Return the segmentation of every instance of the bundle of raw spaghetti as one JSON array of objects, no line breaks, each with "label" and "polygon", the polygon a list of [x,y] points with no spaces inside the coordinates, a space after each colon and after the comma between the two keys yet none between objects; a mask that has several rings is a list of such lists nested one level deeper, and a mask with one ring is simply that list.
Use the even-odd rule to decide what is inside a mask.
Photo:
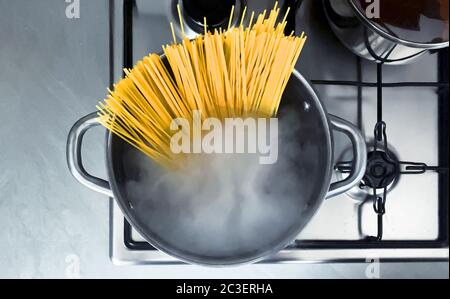
[{"label": "bundle of raw spaghetti", "polygon": [[[253,115],[269,117],[276,116],[282,95],[306,40],[306,36],[285,35],[286,17],[277,23],[280,10],[276,5],[267,17],[265,11],[254,20],[254,13],[251,14],[248,26],[244,28],[245,10],[239,27],[208,32],[205,18],[205,33],[192,40],[185,38],[178,44],[173,33],[174,43],[163,47],[164,55],[151,54],[139,61],[133,69],[125,69],[126,77],[116,84],[105,101],[99,104],[99,122],[115,134],[119,136],[165,167],[173,167],[178,157],[170,151],[170,142],[173,132],[169,129],[173,119],[180,118],[192,120],[192,111],[200,110],[203,118],[216,117],[220,119]],[[180,15],[180,20],[183,29],[183,23]]]}]

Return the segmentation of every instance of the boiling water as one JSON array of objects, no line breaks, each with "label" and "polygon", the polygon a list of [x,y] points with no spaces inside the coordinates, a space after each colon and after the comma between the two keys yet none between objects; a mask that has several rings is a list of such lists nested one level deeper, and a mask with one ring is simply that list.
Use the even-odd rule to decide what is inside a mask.
[{"label": "boiling water", "polygon": [[187,256],[226,259],[237,255],[242,257],[255,255],[287,241],[289,234],[293,239],[298,231],[309,219],[320,201],[320,194],[327,167],[318,167],[317,161],[324,160],[325,151],[323,142],[318,142],[322,137],[306,125],[302,125],[297,115],[280,121],[279,148],[278,162],[273,165],[261,165],[257,155],[249,154],[197,155],[188,160],[183,170],[176,172],[168,172],[160,168],[145,156],[130,148],[124,157],[126,197],[130,202],[136,216],[136,221],[142,230],[151,232],[150,237],[162,246],[173,248]]}]

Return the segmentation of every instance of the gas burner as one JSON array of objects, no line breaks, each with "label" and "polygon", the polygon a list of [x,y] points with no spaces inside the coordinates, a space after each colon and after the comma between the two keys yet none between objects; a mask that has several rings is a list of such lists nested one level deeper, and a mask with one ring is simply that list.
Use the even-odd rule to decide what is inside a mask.
[{"label": "gas burner", "polygon": [[[189,38],[193,38],[199,34],[204,32],[204,19],[206,16],[208,30],[223,29],[227,27],[230,19],[230,15],[233,5],[234,7],[234,11],[231,25],[234,26],[239,22],[246,4],[245,0],[223,0],[219,1],[203,0],[171,0],[170,7],[169,21],[173,22],[177,33],[180,37],[183,30],[184,29],[184,34]],[[184,23],[184,28],[182,28],[181,27],[178,10],[178,4],[180,4],[180,11],[182,15]]]},{"label": "gas burner", "polygon": [[[224,0],[220,1],[202,0],[183,0],[181,2],[183,15],[188,25],[195,31],[199,33],[204,32],[204,18],[206,17],[208,26],[210,30],[225,28],[228,24],[232,7],[236,5],[236,2],[240,2],[240,0]],[[239,11],[237,15],[240,15]],[[241,5],[236,6],[241,7]]]},{"label": "gas burner", "polygon": [[[369,199],[373,200],[373,205],[374,211],[377,215],[377,236],[369,236],[365,239],[372,242],[380,242],[383,238],[383,218],[386,212],[385,207],[389,190],[393,188],[395,180],[404,174],[422,174],[428,171],[432,171],[440,173],[448,173],[448,168],[436,166],[429,166],[424,163],[400,161],[389,149],[387,136],[386,123],[381,120],[376,123],[374,132],[373,149],[369,152],[366,173],[359,186],[359,190],[365,190],[352,195],[348,193],[351,197],[365,201]],[[353,162],[338,162],[335,169],[340,173],[349,173],[352,169]],[[378,105],[381,106],[381,92],[379,89],[378,94]],[[378,113],[378,118],[381,119],[382,114]],[[405,170],[401,169],[404,166]]]},{"label": "gas burner", "polygon": [[384,152],[384,151],[377,150],[368,153],[368,161],[367,166],[366,173],[363,179],[364,182],[368,187],[378,189],[383,189],[391,185],[394,181],[398,179],[400,172],[399,161],[393,154]]},{"label": "gas burner", "polygon": [[[346,193],[349,197],[358,201],[363,202],[374,198],[374,191],[377,196],[384,194],[384,189],[385,187],[388,194],[398,183],[400,179],[400,163],[396,153],[389,147],[388,153],[382,150],[374,148],[373,142],[368,142],[368,159],[366,172],[364,178],[358,186],[353,188]],[[351,170],[351,161],[346,161],[337,163],[336,168],[336,175],[339,180],[343,179]],[[343,152],[345,153],[350,152],[351,148]]]}]

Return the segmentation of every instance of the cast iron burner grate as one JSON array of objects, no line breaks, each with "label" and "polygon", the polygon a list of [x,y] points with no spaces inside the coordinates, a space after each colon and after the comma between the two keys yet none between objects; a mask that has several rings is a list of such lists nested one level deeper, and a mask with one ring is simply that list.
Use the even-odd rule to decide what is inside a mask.
[{"label": "cast iron burner grate", "polygon": [[[449,63],[448,48],[434,52],[438,55],[438,82],[383,82],[383,63],[377,64],[377,82],[363,82],[361,78],[362,70],[361,58],[357,56],[356,61],[358,76],[358,81],[322,80],[311,80],[312,85],[350,86],[358,88],[358,101],[362,102],[362,88],[377,88],[377,121],[374,132],[374,151],[381,151],[385,154],[373,154],[382,156],[383,160],[389,161],[399,168],[399,175],[423,174],[429,171],[437,172],[439,176],[439,234],[437,240],[427,241],[418,240],[406,241],[383,241],[383,216],[385,212],[385,205],[387,198],[387,190],[386,183],[392,178],[393,174],[382,176],[385,181],[381,183],[378,189],[377,180],[371,183],[373,191],[373,202],[374,210],[378,216],[378,232],[376,237],[370,236],[364,239],[356,241],[352,240],[311,240],[296,241],[293,246],[298,249],[304,249],[331,248],[335,249],[348,248],[356,249],[371,248],[440,248],[447,247],[449,243],[448,232],[448,211],[449,187],[448,182],[449,130],[449,108],[448,104],[449,96],[449,89],[448,67]],[[425,163],[415,162],[395,161],[387,148],[387,135],[386,131],[387,125],[383,120],[383,88],[411,88],[436,88],[439,102],[438,112],[439,166],[429,166]],[[133,12],[134,0],[124,0],[124,59],[123,68],[129,68],[133,67]],[[125,246],[131,250],[156,250],[149,243],[132,240],[132,226],[125,219],[124,232],[124,238]],[[341,162],[336,164],[336,170],[346,173],[352,168],[351,162]],[[289,2],[294,11],[301,7],[302,0],[290,0]],[[295,28],[295,13],[291,13],[289,28]],[[379,189],[383,191],[380,195],[376,194]],[[384,57],[381,61],[388,61],[388,57]],[[374,162],[369,159],[369,164]],[[375,173],[379,172],[375,168]]]},{"label": "cast iron burner grate", "polygon": [[[398,161],[391,153],[388,148],[387,131],[387,124],[383,120],[383,87],[402,87],[406,86],[413,87],[437,87],[439,96],[446,97],[445,101],[448,103],[448,83],[438,82],[439,83],[428,82],[392,83],[388,85],[383,84],[383,63],[377,63],[377,84],[368,84],[361,82],[356,82],[355,86],[362,87],[377,87],[377,120],[374,131],[374,150],[368,154],[368,161],[366,173],[361,184],[370,187],[373,191],[373,204],[375,213],[378,215],[378,232],[376,237],[370,236],[366,238],[371,241],[381,241],[383,237],[383,216],[386,212],[385,206],[387,198],[387,189],[390,184],[401,175],[422,174],[428,171],[432,171],[448,175],[448,166],[429,166],[424,163],[418,162],[414,162]],[[342,173],[348,173],[351,169],[351,163],[347,162],[338,162],[336,166],[336,170]],[[439,66],[448,65],[448,48],[440,52]],[[335,84],[339,85],[344,84],[349,85],[349,82],[324,81],[320,81],[320,84]],[[440,78],[446,76],[448,81],[448,70],[439,70]],[[358,67],[361,68],[361,61],[358,57]],[[382,194],[377,193],[381,188]],[[440,165],[448,165],[448,163]],[[447,62],[444,64],[446,58]]]}]

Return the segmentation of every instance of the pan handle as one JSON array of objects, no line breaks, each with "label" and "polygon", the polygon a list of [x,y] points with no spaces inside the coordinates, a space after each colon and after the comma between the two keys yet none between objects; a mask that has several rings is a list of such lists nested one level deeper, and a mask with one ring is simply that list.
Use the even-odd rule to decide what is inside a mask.
[{"label": "pan handle", "polygon": [[354,160],[351,173],[347,178],[342,181],[332,183],[326,196],[327,199],[331,198],[346,192],[355,186],[358,185],[363,178],[365,174],[367,162],[367,151],[365,139],[358,128],[349,122],[333,115],[329,115],[329,117],[333,130],[341,132],[347,135],[351,139],[354,155]]},{"label": "pan handle", "polygon": [[66,153],[67,162],[69,170],[78,182],[91,189],[108,196],[113,197],[109,182],[91,175],[86,171],[82,163],[81,151],[84,134],[90,129],[101,124],[96,121],[97,113],[94,112],[78,120],[72,128],[69,133],[67,142]]}]

